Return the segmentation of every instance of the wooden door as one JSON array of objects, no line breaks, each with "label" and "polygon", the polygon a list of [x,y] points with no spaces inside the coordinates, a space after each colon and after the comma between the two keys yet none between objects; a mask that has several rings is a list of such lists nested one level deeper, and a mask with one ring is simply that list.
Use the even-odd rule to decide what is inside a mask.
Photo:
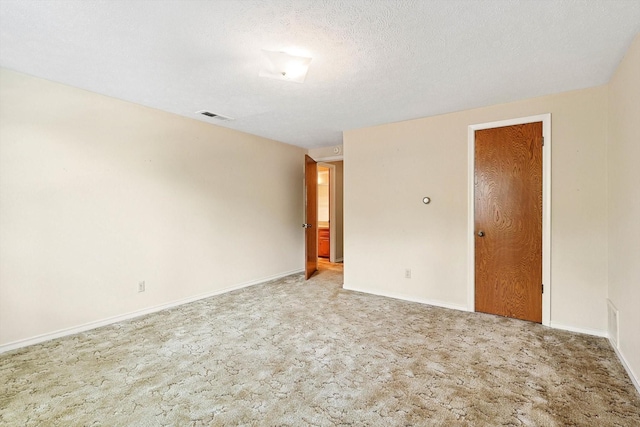
[{"label": "wooden door", "polygon": [[306,222],[302,225],[305,229],[305,279],[309,279],[317,270],[318,266],[318,256],[317,249],[318,244],[317,211],[317,185],[318,180],[317,169],[317,162],[307,155],[305,155],[305,215]]},{"label": "wooden door", "polygon": [[475,308],[478,311],[541,323],[542,317],[542,122],[532,123],[475,131]]}]

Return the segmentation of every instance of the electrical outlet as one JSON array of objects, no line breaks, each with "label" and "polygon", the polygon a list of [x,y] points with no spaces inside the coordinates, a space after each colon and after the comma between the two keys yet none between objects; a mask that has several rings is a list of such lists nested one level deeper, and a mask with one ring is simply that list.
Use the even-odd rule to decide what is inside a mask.
[{"label": "electrical outlet", "polygon": [[411,277],[411,269],[405,269],[405,278],[410,279]]},{"label": "electrical outlet", "polygon": [[140,281],[138,284],[138,292],[144,292],[145,290],[145,281]]}]

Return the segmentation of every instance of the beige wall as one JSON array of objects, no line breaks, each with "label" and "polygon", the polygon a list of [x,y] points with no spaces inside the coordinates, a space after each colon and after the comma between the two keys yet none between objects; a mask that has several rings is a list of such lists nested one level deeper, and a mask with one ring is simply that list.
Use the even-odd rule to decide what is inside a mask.
[{"label": "beige wall", "polygon": [[609,117],[607,154],[608,158],[608,219],[609,247],[608,262],[609,298],[619,311],[619,350],[625,359],[636,380],[640,380],[640,170],[638,163],[640,157],[640,34],[635,40],[609,83]]},{"label": "beige wall", "polygon": [[[0,70],[0,344],[9,343],[223,289],[301,269],[304,262],[303,232],[300,225],[303,214],[303,149],[8,71]],[[137,283],[146,280],[146,293],[137,293]]]},{"label": "beige wall", "polygon": [[[552,114],[552,239],[551,283],[547,288],[551,293],[551,324],[602,334],[606,333],[607,232],[606,179],[607,87],[594,88],[455,113],[345,132],[344,139],[345,185],[344,217],[345,287],[466,309],[468,278],[467,238],[468,178],[467,130],[469,125],[548,113]],[[404,279],[405,268],[412,269],[412,279]],[[430,205],[421,203],[424,195],[433,198]]]}]

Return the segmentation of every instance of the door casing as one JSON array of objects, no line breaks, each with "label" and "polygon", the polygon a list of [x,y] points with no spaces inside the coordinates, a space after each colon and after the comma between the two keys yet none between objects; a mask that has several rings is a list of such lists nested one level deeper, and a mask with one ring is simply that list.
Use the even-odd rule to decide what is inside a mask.
[{"label": "door casing", "polygon": [[543,147],[542,172],[543,178],[542,203],[542,276],[544,287],[544,292],[542,296],[542,324],[550,327],[551,315],[551,296],[552,292],[551,273],[551,175],[551,113],[506,120],[470,125],[468,129],[468,264],[468,280],[467,307],[469,311],[475,311],[475,227],[474,218],[475,214],[474,197],[475,149],[475,131],[480,130],[542,121],[544,143]]}]

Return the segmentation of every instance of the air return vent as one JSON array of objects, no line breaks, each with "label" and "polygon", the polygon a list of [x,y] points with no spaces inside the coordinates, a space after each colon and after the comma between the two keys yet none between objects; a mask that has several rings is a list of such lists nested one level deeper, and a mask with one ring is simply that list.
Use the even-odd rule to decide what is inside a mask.
[{"label": "air return vent", "polygon": [[202,111],[197,111],[196,114],[200,114],[213,119],[223,121],[230,121],[234,120],[233,118],[225,116],[205,110],[200,110]]}]

